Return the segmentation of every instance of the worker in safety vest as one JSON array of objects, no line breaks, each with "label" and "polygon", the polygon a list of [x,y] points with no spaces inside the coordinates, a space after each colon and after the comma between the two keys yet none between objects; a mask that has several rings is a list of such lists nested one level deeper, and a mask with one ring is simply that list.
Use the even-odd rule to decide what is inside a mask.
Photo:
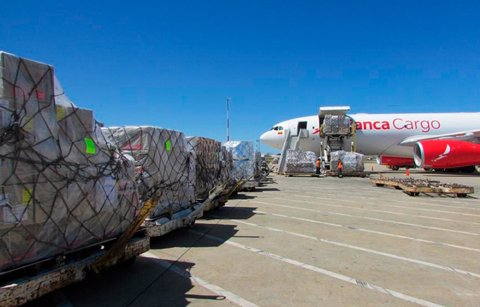
[{"label": "worker in safety vest", "polygon": [[316,169],[316,174],[318,175],[320,174],[321,162],[320,158],[318,158],[315,163]]},{"label": "worker in safety vest", "polygon": [[339,158],[337,168],[338,173],[338,177],[341,178],[343,177],[343,164],[341,160]]}]

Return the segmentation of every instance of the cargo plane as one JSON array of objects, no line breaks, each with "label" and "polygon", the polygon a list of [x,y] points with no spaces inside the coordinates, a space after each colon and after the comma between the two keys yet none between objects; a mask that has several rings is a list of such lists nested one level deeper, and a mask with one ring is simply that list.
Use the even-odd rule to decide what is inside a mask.
[{"label": "cargo plane", "polygon": [[[480,112],[475,113],[423,113],[401,114],[356,114],[348,115],[355,121],[356,131],[356,145],[357,151],[366,155],[375,155],[379,164],[386,165],[395,170],[401,167],[411,167],[415,166],[429,170],[459,169],[467,172],[474,171],[476,165],[480,165]],[[298,149],[312,151],[320,155],[320,131],[318,115],[314,115],[287,120],[274,125],[271,129],[261,135],[260,140],[267,145],[281,150],[284,143],[285,131],[289,128],[291,135],[297,135],[302,129],[308,131],[308,138],[301,139]]]}]

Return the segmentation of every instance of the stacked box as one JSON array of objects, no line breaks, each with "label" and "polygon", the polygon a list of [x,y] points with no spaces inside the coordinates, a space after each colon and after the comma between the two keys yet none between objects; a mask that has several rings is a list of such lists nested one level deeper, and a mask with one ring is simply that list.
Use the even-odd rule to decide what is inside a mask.
[{"label": "stacked box", "polygon": [[332,135],[339,134],[348,134],[350,130],[350,119],[344,115],[326,115],[324,119],[323,126],[323,133]]},{"label": "stacked box", "polygon": [[221,182],[223,183],[228,187],[229,187],[235,184],[235,181],[232,175],[233,167],[233,158],[232,153],[228,151],[226,147],[222,145],[221,148],[220,160],[221,164]]},{"label": "stacked box", "polygon": [[364,155],[355,152],[335,151],[330,153],[330,169],[336,171],[338,165],[338,161],[341,160],[343,165],[343,173],[345,174],[357,172],[364,172]]},{"label": "stacked box", "polygon": [[286,160],[285,167],[285,173],[311,173],[315,172],[315,162],[317,158],[314,152],[309,151],[297,150],[287,150]]},{"label": "stacked box", "polygon": [[78,108],[66,98],[61,87],[54,77],[53,67],[21,58],[0,51],[0,136],[0,250],[0,272],[58,255],[86,245],[116,237],[128,228],[135,219],[140,208],[137,189],[134,179],[134,165],[109,151],[105,138],[96,124],[91,111]]},{"label": "stacked box", "polygon": [[221,165],[220,161],[221,143],[212,139],[201,137],[187,137],[187,139],[190,149],[194,153],[195,159],[196,176],[195,187],[195,194],[197,199],[205,199],[209,196],[209,192],[218,185],[222,185],[221,178]]},{"label": "stacked box", "polygon": [[237,181],[251,179],[255,174],[255,154],[254,149],[253,142],[249,141],[230,141],[223,144],[232,154],[233,158],[233,170],[232,175]]},{"label": "stacked box", "polygon": [[192,207],[196,200],[194,190],[195,177],[194,158],[187,146],[187,142],[183,133],[176,131],[150,126],[128,126],[122,127],[103,128],[104,132],[108,138],[123,154],[130,155],[134,158],[136,167],[141,200],[153,199],[157,200],[157,206],[147,220],[155,220],[161,217],[170,217],[175,213]]}]

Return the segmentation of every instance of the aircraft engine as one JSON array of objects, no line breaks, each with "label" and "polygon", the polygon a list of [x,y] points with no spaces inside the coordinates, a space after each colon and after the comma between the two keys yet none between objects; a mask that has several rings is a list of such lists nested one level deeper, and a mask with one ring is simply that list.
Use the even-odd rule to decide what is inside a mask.
[{"label": "aircraft engine", "polygon": [[456,140],[426,140],[417,142],[414,146],[414,159],[416,166],[424,168],[441,169],[454,168],[458,168],[476,165],[480,165],[480,144]]}]

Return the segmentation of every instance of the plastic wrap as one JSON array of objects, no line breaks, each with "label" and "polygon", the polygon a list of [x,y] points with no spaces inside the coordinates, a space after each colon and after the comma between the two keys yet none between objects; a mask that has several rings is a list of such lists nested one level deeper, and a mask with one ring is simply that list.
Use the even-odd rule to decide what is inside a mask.
[{"label": "plastic wrap", "polygon": [[249,179],[253,177],[255,173],[255,155],[253,142],[249,141],[230,141],[223,144],[232,154],[233,160],[233,176],[237,181],[242,180]]},{"label": "plastic wrap", "polygon": [[315,162],[317,158],[314,152],[309,151],[295,150],[287,150],[286,160],[285,167],[285,173],[315,173]]},{"label": "plastic wrap", "polygon": [[132,156],[135,161],[139,189],[141,200],[154,199],[158,201],[157,206],[148,219],[153,220],[165,216],[169,217],[176,212],[192,207],[196,201],[194,190],[195,177],[194,158],[192,153],[188,148],[186,138],[182,132],[148,126],[129,126],[125,127],[119,127],[103,128],[104,133],[113,144],[123,153]]},{"label": "plastic wrap", "polygon": [[126,158],[110,150],[105,139],[90,110],[78,108],[65,97],[59,83],[55,84],[53,67],[21,58],[0,51],[0,159],[0,272],[27,264],[117,236],[127,229],[135,219],[140,208],[137,188],[134,178],[134,165]]},{"label": "plastic wrap", "polygon": [[210,191],[218,185],[223,184],[221,180],[221,164],[220,159],[221,147],[221,143],[212,139],[200,137],[187,137],[188,144],[195,157],[196,180],[195,187],[195,194],[198,200],[204,199],[208,197]]},{"label": "plastic wrap", "polygon": [[262,159],[261,152],[257,151],[255,151],[255,169],[254,174],[255,172],[254,178],[258,179],[260,178],[262,174],[261,170],[262,166]]},{"label": "plastic wrap", "polygon": [[352,152],[339,151],[335,151],[330,153],[330,169],[336,171],[338,165],[338,161],[341,160],[343,165],[343,173],[346,174],[356,172],[364,172],[364,155],[358,153]]},{"label": "plastic wrap", "polygon": [[323,126],[323,133],[328,134],[348,134],[350,130],[350,119],[344,115],[326,115],[324,119]]},{"label": "plastic wrap", "polygon": [[222,145],[221,150],[220,160],[221,164],[221,182],[225,184],[228,188],[229,187],[235,184],[235,181],[232,175],[233,167],[233,158],[232,153],[228,151],[226,147]]}]

